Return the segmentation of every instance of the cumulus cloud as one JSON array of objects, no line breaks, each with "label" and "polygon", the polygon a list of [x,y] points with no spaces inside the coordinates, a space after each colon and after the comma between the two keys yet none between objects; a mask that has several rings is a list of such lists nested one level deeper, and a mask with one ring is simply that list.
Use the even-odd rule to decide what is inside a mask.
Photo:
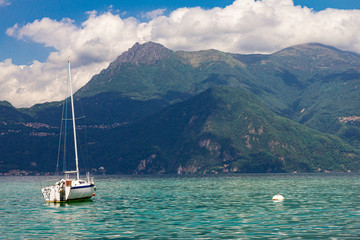
[{"label": "cumulus cloud", "polygon": [[173,50],[199,50],[212,48],[227,52],[242,53],[270,53],[288,46],[310,42],[317,42],[334,46],[344,50],[360,53],[360,10],[346,10],[328,9],[318,12],[305,7],[295,6],[291,0],[236,0],[230,5],[224,8],[203,9],[199,7],[191,8],[178,8],[167,16],[163,15],[166,9],[158,9],[143,15],[151,20],[145,22],[132,18],[123,19],[120,14],[113,11],[99,14],[95,11],[89,12],[87,20],[80,25],[76,25],[72,19],[63,19],[59,21],[48,18],[43,18],[21,26],[17,24],[6,30],[7,35],[22,40],[33,41],[55,49],[44,63],[35,61],[31,64],[26,66],[16,66],[9,59],[0,63],[0,99],[8,100],[16,106],[28,106],[40,102],[58,100],[65,98],[61,90],[62,82],[66,77],[66,60],[70,55],[73,65],[74,90],[78,89],[90,80],[91,76],[97,73],[136,42],[143,43],[149,41],[158,42]]},{"label": "cumulus cloud", "polygon": [[[0,99],[7,100],[16,106],[30,106],[36,103],[63,99],[65,97],[66,87],[65,81],[67,74],[67,59],[71,57],[74,89],[76,90],[83,86],[93,75],[98,73],[120,54],[132,46],[135,42],[140,40],[136,35],[138,22],[135,18],[122,19],[117,15],[109,13],[98,15],[95,12],[89,13],[89,18],[79,28],[69,19],[65,19],[58,21],[46,18],[32,22],[20,27],[17,24],[6,30],[7,34],[18,39],[25,39],[44,44],[46,47],[53,47],[57,51],[50,53],[46,62],[42,63],[35,61],[31,65],[15,66],[9,58],[0,64],[0,83],[2,87],[0,90]],[[9,87],[13,91],[8,91]]]}]

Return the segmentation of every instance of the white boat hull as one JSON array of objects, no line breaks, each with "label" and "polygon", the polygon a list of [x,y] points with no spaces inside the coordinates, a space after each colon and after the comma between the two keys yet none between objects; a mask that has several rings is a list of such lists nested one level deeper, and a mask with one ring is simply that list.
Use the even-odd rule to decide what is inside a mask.
[{"label": "white boat hull", "polygon": [[54,203],[59,202],[63,202],[79,200],[89,199],[95,195],[96,187],[93,182],[89,183],[83,180],[68,180],[62,179],[54,185],[42,188],[42,194],[46,202],[50,202]]},{"label": "white boat hull", "polygon": [[87,185],[89,186],[71,188],[67,200],[71,200],[84,199],[90,198],[93,196],[94,192],[94,185]]}]

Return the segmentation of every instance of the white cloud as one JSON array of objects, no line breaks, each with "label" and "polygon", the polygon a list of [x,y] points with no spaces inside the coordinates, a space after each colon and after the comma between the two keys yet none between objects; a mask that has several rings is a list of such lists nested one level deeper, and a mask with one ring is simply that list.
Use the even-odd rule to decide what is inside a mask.
[{"label": "white cloud", "polygon": [[142,11],[141,16],[141,17],[149,19],[153,19],[162,15],[163,15],[166,10],[165,8],[163,9],[157,9],[149,12],[143,13]]},{"label": "white cloud", "polygon": [[[72,21],[68,19],[57,21],[46,18],[29,23],[22,27],[15,25],[7,30],[7,34],[18,39],[29,39],[35,42],[42,43],[46,46],[55,48],[57,51],[51,53],[46,62],[42,63],[36,61],[28,66],[15,66],[9,59],[1,63],[0,68],[3,74],[0,74],[0,83],[2,87],[0,91],[0,99],[7,100],[16,106],[30,106],[36,103],[63,99],[66,91],[65,86],[65,82],[67,74],[67,60],[70,55],[72,63],[72,70],[74,82],[74,89],[78,89],[84,85],[93,75],[98,73],[120,54],[133,45],[137,41],[141,41],[136,36],[138,22],[135,18],[121,19],[119,16],[108,13],[97,16],[95,12],[91,12],[88,19],[80,27],[76,27]],[[7,91],[7,86],[11,87],[12,91]]]},{"label": "white cloud", "polygon": [[224,8],[215,8],[206,10],[199,7],[193,8],[181,8],[174,11],[167,16],[163,16],[164,9],[153,10],[146,15],[152,19],[146,23],[133,18],[122,19],[120,15],[111,11],[100,15],[95,11],[88,12],[88,19],[79,26],[70,19],[65,19],[58,21],[48,18],[40,19],[22,26],[16,24],[5,31],[8,35],[21,40],[30,40],[55,49],[44,63],[34,61],[30,66],[16,66],[8,59],[0,63],[0,99],[8,100],[16,106],[29,106],[39,102],[59,100],[65,96],[61,88],[66,77],[66,61],[69,55],[73,63],[74,89],[78,89],[90,80],[91,76],[97,73],[136,42],[142,43],[148,41],[158,42],[173,50],[186,50],[217,49],[222,51],[240,53],[269,53],[291,45],[313,42],[318,42],[334,46],[342,49],[360,53],[360,10],[344,10],[328,9],[318,12],[313,11],[305,7],[295,6],[291,0],[238,0]]},{"label": "white cloud", "polygon": [[12,4],[11,3],[9,0],[0,0],[0,7],[4,6],[8,6]]}]

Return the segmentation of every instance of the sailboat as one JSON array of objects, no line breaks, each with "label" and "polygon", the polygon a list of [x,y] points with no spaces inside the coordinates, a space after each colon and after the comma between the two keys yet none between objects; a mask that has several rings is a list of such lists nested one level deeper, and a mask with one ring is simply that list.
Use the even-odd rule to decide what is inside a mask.
[{"label": "sailboat", "polygon": [[[70,61],[68,61],[68,77],[70,93],[71,105],[72,120],[74,141],[75,157],[75,161],[76,169],[72,171],[64,171],[64,177],[53,185],[46,186],[41,189],[42,194],[46,202],[50,202],[54,203],[61,202],[67,202],[77,200],[89,199],[95,195],[96,187],[94,183],[94,179],[90,177],[89,173],[86,174],[86,179],[80,179],[79,169],[78,164],[78,154],[76,134],[76,126],[74,110],[74,103],[72,89],[72,83],[70,67]],[[65,119],[66,122],[69,119]]]}]

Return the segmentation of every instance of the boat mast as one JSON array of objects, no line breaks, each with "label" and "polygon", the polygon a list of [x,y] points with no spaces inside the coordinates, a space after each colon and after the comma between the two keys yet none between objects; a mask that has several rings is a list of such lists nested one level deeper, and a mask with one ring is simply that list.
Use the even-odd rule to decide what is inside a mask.
[{"label": "boat mast", "polygon": [[73,129],[75,153],[76,168],[77,180],[79,179],[79,175],[78,160],[77,144],[76,135],[76,127],[75,120],[74,105],[72,89],[72,82],[70,68],[70,60],[68,60],[68,64],[69,80],[69,85],[71,101],[72,115]]}]

